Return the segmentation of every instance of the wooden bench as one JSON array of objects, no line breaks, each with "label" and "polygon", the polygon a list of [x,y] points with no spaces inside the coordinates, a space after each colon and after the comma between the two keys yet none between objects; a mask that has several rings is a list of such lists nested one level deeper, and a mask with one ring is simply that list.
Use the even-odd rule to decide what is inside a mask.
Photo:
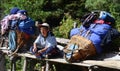
[{"label": "wooden bench", "polygon": [[[82,67],[88,67],[86,68],[90,71],[95,68],[97,67],[98,68],[104,67],[107,68],[114,69],[119,71],[120,69],[120,55],[119,57],[118,53],[108,53],[101,55],[96,58],[97,59],[91,60],[85,60],[78,63],[69,63],[65,61],[66,60],[62,58],[48,59],[44,59],[45,62],[46,60],[46,67],[45,71],[49,71],[49,62],[53,62],[57,63],[64,64],[74,65]],[[24,57],[25,59],[24,60],[23,71],[26,71],[27,67],[27,58],[33,59],[37,59],[35,56],[29,53],[17,53],[16,55],[20,57]],[[57,45],[60,50],[62,50],[64,47],[69,41],[69,39],[60,38],[56,38],[58,43],[58,45]],[[4,53],[8,53],[8,50],[3,48],[0,48],[0,50]],[[117,60],[113,59],[109,59],[109,57],[112,58],[116,57],[117,55],[119,59]],[[15,70],[13,66],[13,71]]]}]

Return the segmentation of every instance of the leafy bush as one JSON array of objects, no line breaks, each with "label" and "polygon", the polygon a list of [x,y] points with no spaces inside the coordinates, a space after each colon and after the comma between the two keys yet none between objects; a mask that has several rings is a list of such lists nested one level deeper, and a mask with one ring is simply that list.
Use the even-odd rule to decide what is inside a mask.
[{"label": "leafy bush", "polygon": [[65,13],[65,15],[60,23],[60,26],[56,28],[53,30],[56,36],[65,38],[69,38],[70,31],[73,27],[74,26],[74,22],[80,23],[79,22],[79,20],[74,20],[69,13]]}]

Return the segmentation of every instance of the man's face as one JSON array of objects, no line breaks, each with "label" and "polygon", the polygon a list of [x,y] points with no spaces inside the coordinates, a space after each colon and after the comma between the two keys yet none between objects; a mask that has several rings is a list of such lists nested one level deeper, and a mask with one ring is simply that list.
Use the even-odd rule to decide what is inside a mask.
[{"label": "man's face", "polygon": [[44,37],[48,37],[47,36],[49,29],[46,27],[42,27],[40,29],[41,33]]},{"label": "man's face", "polygon": [[11,14],[11,16],[10,14],[8,18],[11,20],[17,20],[19,18],[15,15],[17,14]]},{"label": "man's face", "polygon": [[20,13],[17,13],[17,17],[18,16],[20,20],[24,20],[28,17],[27,16]]}]

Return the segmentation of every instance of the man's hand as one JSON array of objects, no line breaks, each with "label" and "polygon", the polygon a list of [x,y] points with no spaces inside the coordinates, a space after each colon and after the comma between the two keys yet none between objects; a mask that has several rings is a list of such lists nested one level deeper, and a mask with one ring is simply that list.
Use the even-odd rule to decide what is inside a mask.
[{"label": "man's hand", "polygon": [[37,48],[33,48],[33,52],[36,52],[37,50]]},{"label": "man's hand", "polygon": [[44,52],[42,48],[41,50],[38,51],[38,53],[43,53]]},{"label": "man's hand", "polygon": [[38,53],[42,53],[46,51],[47,47],[44,48],[38,51]]}]

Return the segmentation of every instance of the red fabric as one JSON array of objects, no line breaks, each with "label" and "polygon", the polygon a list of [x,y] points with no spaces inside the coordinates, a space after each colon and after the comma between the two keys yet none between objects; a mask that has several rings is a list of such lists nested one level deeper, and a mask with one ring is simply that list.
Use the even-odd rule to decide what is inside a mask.
[{"label": "red fabric", "polygon": [[103,20],[95,20],[94,23],[99,24],[112,24],[110,22],[106,22]]},{"label": "red fabric", "polygon": [[29,35],[25,33],[24,32],[24,36],[26,40],[30,39],[30,35]]}]

